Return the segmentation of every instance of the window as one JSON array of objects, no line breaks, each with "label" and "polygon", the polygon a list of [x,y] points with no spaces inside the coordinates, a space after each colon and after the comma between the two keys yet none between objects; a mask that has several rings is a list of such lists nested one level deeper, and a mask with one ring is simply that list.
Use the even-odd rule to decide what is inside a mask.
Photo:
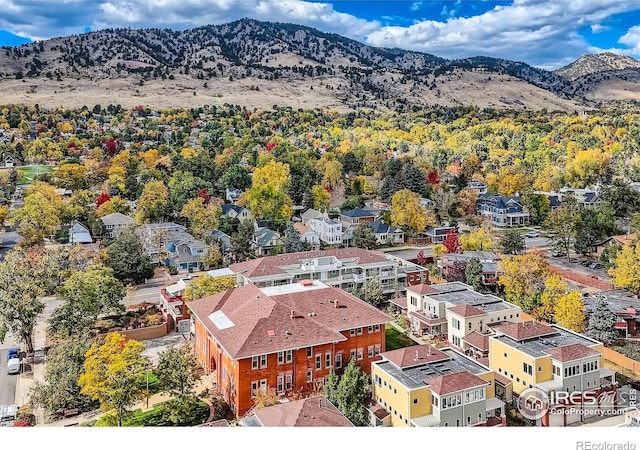
[{"label": "window", "polygon": [[380,353],[380,345],[375,345],[374,348],[374,353],[375,355],[379,355]]},{"label": "window", "polygon": [[419,400],[417,399],[419,398],[414,398],[413,400],[413,404],[416,405],[417,405]]},{"label": "window", "polygon": [[368,358],[372,358],[374,355],[374,348],[373,346],[369,346],[368,349]]},{"label": "window", "polygon": [[358,328],[357,329],[357,335],[362,335],[363,333],[363,329],[364,328],[360,327]]},{"label": "window", "polygon": [[478,422],[481,422],[482,420],[482,415],[480,412],[478,415]]},{"label": "window", "polygon": [[286,363],[291,363],[292,361],[292,350],[287,350],[286,353]]},{"label": "window", "polygon": [[459,331],[460,327],[460,321],[456,318],[452,318],[452,324],[453,328],[458,329]]},{"label": "window", "polygon": [[258,369],[258,363],[259,359],[258,356],[253,356],[252,359],[252,370]]},{"label": "window", "polygon": [[363,348],[358,348],[357,351],[357,360],[362,360],[363,358]]},{"label": "window", "polygon": [[470,425],[471,421],[471,417],[469,416],[467,416],[467,425]]},{"label": "window", "polygon": [[537,371],[540,372],[542,371],[542,367],[540,366],[538,366]]},{"label": "window", "polygon": [[284,380],[283,376],[278,376],[277,379],[277,392],[282,392],[284,388]]},{"label": "window", "polygon": [[350,336],[355,336],[356,334],[356,330],[354,329],[350,329]]},{"label": "window", "polygon": [[504,359],[505,358],[507,358],[507,354],[505,351],[503,354]]},{"label": "window", "polygon": [[331,353],[329,352],[328,351],[325,355],[325,368],[330,368],[331,366]]},{"label": "window", "polygon": [[316,370],[320,370],[322,365],[322,355],[320,354],[316,354],[315,359],[315,368]]},{"label": "window", "polygon": [[523,362],[523,371],[525,374],[532,375],[532,366],[528,364]]},{"label": "window", "polygon": [[311,358],[312,356],[312,347],[308,347],[307,350],[307,358]]},{"label": "window", "polygon": [[267,366],[267,356],[265,353],[264,355],[260,355],[260,368],[266,368]]},{"label": "window", "polygon": [[459,427],[460,425],[460,419],[456,419],[456,427]]},{"label": "window", "polygon": [[285,388],[287,391],[291,390],[292,386],[292,374],[287,374],[286,377],[286,381]]},{"label": "window", "polygon": [[369,326],[368,327],[368,334],[374,333],[373,332],[373,326],[371,325]]},{"label": "window", "polygon": [[260,379],[260,389],[264,392],[266,391],[267,387],[267,381],[266,379],[262,379],[261,381]]},{"label": "window", "polygon": [[280,351],[279,351],[277,355],[277,357],[278,365],[282,365],[284,362],[284,352]]},{"label": "window", "polygon": [[341,353],[337,353],[335,357],[335,367],[336,369],[340,369],[342,366],[342,355]]},{"label": "window", "polygon": [[307,383],[311,383],[313,380],[313,371],[311,370],[307,370]]},{"label": "window", "polygon": [[355,360],[356,356],[356,351],[355,349],[351,349],[350,352],[350,359]]},{"label": "window", "polygon": [[381,328],[380,329],[380,324],[376,324],[374,327],[374,331],[377,332],[379,332]]},{"label": "window", "polygon": [[472,329],[472,324],[470,321],[468,324],[468,330],[471,331]]},{"label": "window", "polygon": [[256,396],[256,392],[258,389],[258,381],[252,381],[251,384],[251,398],[255,398]]}]

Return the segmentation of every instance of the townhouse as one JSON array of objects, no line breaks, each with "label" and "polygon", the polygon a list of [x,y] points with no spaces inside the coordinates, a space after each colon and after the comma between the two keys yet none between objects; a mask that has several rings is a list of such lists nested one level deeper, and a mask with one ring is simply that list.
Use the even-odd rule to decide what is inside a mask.
[{"label": "townhouse", "polygon": [[[616,392],[615,372],[603,366],[601,361],[603,344],[595,340],[556,325],[548,325],[536,321],[493,325],[494,334],[489,337],[489,365],[496,373],[496,380],[505,394],[507,400],[527,401],[532,389],[542,393],[550,400],[544,407],[545,413],[540,420],[541,426],[564,426],[580,421],[588,410],[604,411],[616,408],[615,396],[607,395]],[[596,396],[601,399],[594,406],[587,400]],[[570,401],[560,396],[557,392],[571,394]]]},{"label": "townhouse", "polygon": [[471,354],[473,350],[465,340],[466,336],[475,332],[485,332],[489,326],[502,322],[521,322],[521,308],[494,295],[477,293],[470,286],[460,282],[451,282],[442,284],[407,286],[407,312],[413,330],[419,334],[437,336],[446,340],[451,344]]},{"label": "townhouse", "polygon": [[368,375],[371,370],[371,363],[379,359],[379,354],[385,351],[385,325],[391,318],[372,306],[341,290],[330,287],[316,280],[306,280],[299,283],[261,288],[253,283],[188,303],[192,318],[192,338],[196,355],[207,374],[215,371],[216,386],[239,418],[252,408],[256,391],[273,388],[282,398],[292,393],[307,394],[321,387],[325,378],[332,369],[339,371],[353,358]]},{"label": "townhouse", "polygon": [[404,294],[406,287],[428,282],[428,269],[406,261],[400,263],[390,256],[380,252],[352,247],[331,250],[290,253],[266,257],[230,265],[230,269],[241,276],[241,284],[253,283],[261,287],[274,286],[298,282],[302,280],[318,280],[351,293],[356,285],[374,279],[380,282],[384,294],[389,296],[398,292]]},{"label": "townhouse", "polygon": [[493,371],[488,367],[452,348],[437,348],[429,344],[409,347],[382,353],[381,360],[373,362],[371,372],[373,382],[372,387],[372,396],[379,406],[388,412],[385,425],[397,427],[421,427],[502,426],[506,425],[505,406],[503,401],[495,397],[495,379]]}]

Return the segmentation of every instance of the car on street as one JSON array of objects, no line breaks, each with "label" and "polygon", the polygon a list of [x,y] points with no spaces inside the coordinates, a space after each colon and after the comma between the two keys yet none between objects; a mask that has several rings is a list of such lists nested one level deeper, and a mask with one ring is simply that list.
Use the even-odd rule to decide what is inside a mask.
[{"label": "car on street", "polygon": [[588,261],[582,261],[581,263],[584,267],[588,267],[592,264],[596,262],[595,261],[591,261],[587,260]]},{"label": "car on street", "polygon": [[13,358],[7,361],[7,374],[10,375],[19,374],[20,372],[20,360],[17,358]]},{"label": "car on street", "polygon": [[524,235],[525,237],[530,238],[534,238],[539,237],[539,233],[535,231],[530,231],[526,233],[524,233]]},{"label": "car on street", "polygon": [[566,253],[561,251],[553,251],[552,254],[553,257],[562,257],[566,256]]},{"label": "car on street", "polygon": [[7,361],[8,360],[16,358],[20,359],[19,358],[19,349],[17,348],[10,348],[8,351]]},{"label": "car on street", "polygon": [[604,267],[604,265],[598,262],[594,262],[588,266],[590,267],[588,268],[595,269],[603,269]]}]

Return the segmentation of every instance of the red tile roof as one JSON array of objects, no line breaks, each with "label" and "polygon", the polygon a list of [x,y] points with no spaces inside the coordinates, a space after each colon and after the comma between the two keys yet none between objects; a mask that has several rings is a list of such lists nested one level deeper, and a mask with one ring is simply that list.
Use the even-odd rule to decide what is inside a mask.
[{"label": "red tile roof", "polygon": [[481,350],[485,351],[489,351],[489,334],[477,332],[478,331],[474,331],[464,336],[464,341],[473,346]]},{"label": "red tile roof", "polygon": [[440,361],[444,361],[450,359],[447,355],[434,346],[427,344],[407,347],[382,353],[381,356],[400,368],[404,368]]},{"label": "red tile roof", "polygon": [[476,307],[466,304],[456,306],[447,308],[451,312],[465,318],[469,317],[473,317],[482,315],[486,315],[484,311]]},{"label": "red tile roof", "polygon": [[529,322],[497,324],[492,324],[491,327],[496,330],[518,341],[549,335],[556,334],[557,330],[549,326],[536,321],[531,321]]},{"label": "red tile roof", "polygon": [[601,353],[580,343],[554,348],[543,351],[548,354],[554,359],[561,362],[565,362],[572,361],[592,356],[600,355]]},{"label": "red tile roof", "polygon": [[464,371],[460,372],[439,376],[426,378],[424,382],[430,386],[431,391],[440,396],[475,387],[483,386],[488,384],[488,382],[476,375],[475,375],[468,371]]},{"label": "red tile roof", "polygon": [[402,308],[407,308],[407,298],[405,297],[399,297],[390,300],[390,303],[394,304]]},{"label": "red tile roof", "polygon": [[353,427],[354,425],[332,404],[325,397],[319,396],[276,405],[270,407],[259,409],[255,409],[253,413],[264,427]]},{"label": "red tile roof", "polygon": [[[329,287],[317,289],[302,290],[294,293],[268,296],[253,284],[249,284],[188,303],[193,314],[233,359],[240,359],[261,354],[346,340],[346,337],[339,331],[389,322],[390,317],[363,301],[341,290]],[[216,325],[209,315],[220,310],[232,325],[227,327]],[[329,299],[338,301],[339,308],[335,308],[335,303],[330,303]],[[295,317],[290,317],[293,310]]]},{"label": "red tile roof", "polygon": [[416,293],[420,295],[435,294],[441,292],[426,284],[417,284],[419,285],[407,286],[407,290]]},{"label": "red tile roof", "polygon": [[280,267],[300,264],[303,260],[307,260],[319,257],[328,257],[335,256],[338,260],[351,259],[355,259],[358,264],[365,264],[389,261],[382,252],[367,250],[354,247],[329,250],[289,253],[273,256],[269,256],[240,263],[230,265],[229,268],[235,273],[241,273],[248,278],[288,273]]}]

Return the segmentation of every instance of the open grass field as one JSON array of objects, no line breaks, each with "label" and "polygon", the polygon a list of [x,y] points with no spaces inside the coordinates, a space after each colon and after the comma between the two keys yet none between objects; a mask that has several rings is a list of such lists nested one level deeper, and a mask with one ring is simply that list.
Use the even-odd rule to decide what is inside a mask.
[{"label": "open grass field", "polygon": [[52,173],[55,167],[49,166],[23,166],[21,167],[16,167],[16,168],[21,176],[18,180],[18,185],[23,185],[28,184],[33,182],[34,177],[46,173]]}]

